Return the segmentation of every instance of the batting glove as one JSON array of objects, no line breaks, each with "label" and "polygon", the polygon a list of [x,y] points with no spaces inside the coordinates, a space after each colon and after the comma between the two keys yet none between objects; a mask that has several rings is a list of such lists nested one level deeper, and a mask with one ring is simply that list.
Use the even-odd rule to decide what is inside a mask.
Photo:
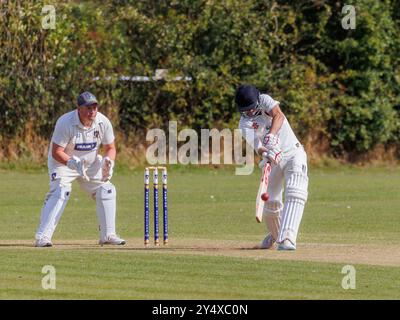
[{"label": "batting glove", "polygon": [[113,174],[114,160],[111,159],[107,156],[102,159],[102,165],[101,163],[102,171],[102,181],[105,182],[111,179],[111,178]]},{"label": "batting glove", "polygon": [[78,172],[78,173],[85,181],[89,181],[90,180],[86,173],[87,169],[85,164],[85,160],[84,159],[82,160],[79,158],[75,156],[72,156],[67,162],[67,167]]},{"label": "batting glove", "polygon": [[268,133],[263,138],[262,145],[268,150],[262,154],[263,158],[268,159],[271,163],[275,165],[279,164],[282,159],[282,151],[279,145],[280,145],[280,141],[277,135],[272,134]]},{"label": "batting glove", "polygon": [[272,163],[271,164],[277,165],[281,162],[282,158],[282,152],[280,148],[278,147],[274,147],[276,148],[270,149],[269,148],[267,152],[263,152],[262,157],[268,161]]},{"label": "batting glove", "polygon": [[269,133],[265,134],[262,141],[262,144],[265,148],[269,149],[276,146],[279,146],[280,142],[279,138],[277,135]]}]

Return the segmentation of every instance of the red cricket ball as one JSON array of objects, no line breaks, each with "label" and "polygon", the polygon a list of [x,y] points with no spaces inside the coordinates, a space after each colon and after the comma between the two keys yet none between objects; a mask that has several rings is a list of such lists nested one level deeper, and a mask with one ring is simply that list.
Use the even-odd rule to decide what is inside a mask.
[{"label": "red cricket ball", "polygon": [[268,201],[269,197],[269,195],[266,191],[266,193],[264,193],[261,195],[261,199],[264,201]]}]

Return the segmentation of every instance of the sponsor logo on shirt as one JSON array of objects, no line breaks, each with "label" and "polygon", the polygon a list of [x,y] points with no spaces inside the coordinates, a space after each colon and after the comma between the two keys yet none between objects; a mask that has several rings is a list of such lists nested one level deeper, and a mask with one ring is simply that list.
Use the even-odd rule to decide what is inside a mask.
[{"label": "sponsor logo on shirt", "polygon": [[78,151],[87,151],[94,150],[96,148],[97,144],[97,142],[92,142],[94,143],[78,143],[76,144],[74,149]]}]

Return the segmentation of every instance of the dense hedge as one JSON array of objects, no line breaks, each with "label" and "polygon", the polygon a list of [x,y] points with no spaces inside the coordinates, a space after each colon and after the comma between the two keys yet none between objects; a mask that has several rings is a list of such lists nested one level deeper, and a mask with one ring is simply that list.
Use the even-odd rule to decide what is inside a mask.
[{"label": "dense hedge", "polygon": [[[47,138],[51,133],[56,117],[73,108],[76,95],[83,90],[91,90],[100,98],[106,113],[112,117],[118,130],[128,138],[131,134],[143,138],[147,128],[166,126],[167,120],[178,120],[180,127],[206,128],[213,127],[236,127],[238,118],[233,99],[236,85],[243,82],[252,83],[282,102],[282,108],[297,132],[310,150],[341,156],[366,154],[379,145],[394,146],[399,150],[400,116],[400,0],[320,1],[296,1],[228,0],[224,1],[182,0],[139,1],[135,0],[95,1],[54,1],[57,17],[55,30],[43,30],[41,26],[43,2],[31,0],[2,1],[0,19],[0,141],[3,146],[9,141],[23,139],[28,133]],[[117,81],[120,75],[153,76],[156,69],[169,69],[167,79],[149,82]],[[343,5],[353,3],[356,8],[356,30],[344,30],[341,25]],[[189,76],[193,81],[168,81],[177,76]]]}]

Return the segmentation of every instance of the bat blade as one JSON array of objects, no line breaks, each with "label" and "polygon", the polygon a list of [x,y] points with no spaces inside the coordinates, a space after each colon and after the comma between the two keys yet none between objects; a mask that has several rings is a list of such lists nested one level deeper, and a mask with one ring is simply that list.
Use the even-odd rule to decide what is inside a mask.
[{"label": "bat blade", "polygon": [[271,163],[267,162],[264,167],[262,171],[259,188],[256,200],[256,219],[258,223],[262,223],[263,211],[265,203],[265,202],[262,198],[262,194],[267,194],[268,183],[269,177],[271,170]]}]

